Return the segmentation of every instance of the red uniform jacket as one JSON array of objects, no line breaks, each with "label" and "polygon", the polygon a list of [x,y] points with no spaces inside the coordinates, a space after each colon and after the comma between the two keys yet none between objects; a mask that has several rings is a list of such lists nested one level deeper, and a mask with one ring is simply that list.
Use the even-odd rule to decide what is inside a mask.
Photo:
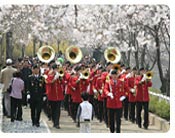
[{"label": "red uniform jacket", "polygon": [[64,81],[65,86],[64,84],[65,92],[65,94],[71,94],[69,93],[68,92],[68,86],[69,80],[71,76],[71,74],[70,73],[65,71],[65,73],[63,77]]},{"label": "red uniform jacket", "polygon": [[46,96],[51,90],[52,92],[51,88],[52,90],[52,82],[54,78],[55,74],[55,73],[49,70],[46,70],[44,74],[45,75],[48,77],[45,79],[46,83]]},{"label": "red uniform jacket", "polygon": [[[98,101],[103,101],[103,99],[102,94],[104,90],[104,86],[105,84],[101,77],[98,77],[96,81],[95,88],[97,90],[98,94]],[[100,92],[100,91],[102,91],[101,95]]]},{"label": "red uniform jacket", "polygon": [[[128,84],[129,90],[130,92],[130,89],[134,89],[134,88],[136,81],[136,77],[130,77],[128,80]],[[135,102],[135,95],[136,93],[129,92],[129,102]]]},{"label": "red uniform jacket", "polygon": [[152,82],[150,80],[149,82],[145,81],[141,84],[138,83],[143,79],[141,78],[143,77],[139,76],[136,81],[136,87],[137,85],[136,92],[136,102],[148,102],[149,100],[149,94],[148,87],[151,87],[152,86]]},{"label": "red uniform jacket", "polygon": [[51,91],[49,91],[48,96],[48,100],[51,101],[60,101],[64,100],[64,79],[59,80],[61,79],[57,79],[56,81],[51,84]]},{"label": "red uniform jacket", "polygon": [[120,101],[120,97],[124,95],[123,90],[122,92],[122,87],[123,83],[122,85],[123,82],[119,80],[118,79],[116,84],[113,83],[115,82],[111,79],[108,81],[106,81],[104,89],[104,92],[107,96],[110,91],[111,91],[110,88],[111,87],[114,98],[112,100],[108,95],[107,100],[107,108],[114,108],[112,109],[122,108],[122,101]]},{"label": "red uniform jacket", "polygon": [[[108,72],[104,72],[101,74],[101,78],[104,84],[106,83],[106,79],[109,74]],[[104,89],[102,95],[103,98],[107,98],[107,96],[104,92]]]},{"label": "red uniform jacket", "polygon": [[89,95],[94,95],[93,91],[94,87],[94,84],[96,80],[94,71],[91,71],[89,79],[89,84],[87,93],[88,91]]}]

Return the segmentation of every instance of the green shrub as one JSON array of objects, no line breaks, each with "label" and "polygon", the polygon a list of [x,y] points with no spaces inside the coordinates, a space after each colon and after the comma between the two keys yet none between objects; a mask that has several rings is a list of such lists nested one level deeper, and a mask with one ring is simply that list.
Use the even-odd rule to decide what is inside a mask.
[{"label": "green shrub", "polygon": [[169,103],[168,103],[164,100],[159,100],[158,97],[152,96],[150,96],[149,108],[150,112],[151,112],[161,117],[162,118],[167,119],[165,120],[169,120],[170,118],[170,107]]}]

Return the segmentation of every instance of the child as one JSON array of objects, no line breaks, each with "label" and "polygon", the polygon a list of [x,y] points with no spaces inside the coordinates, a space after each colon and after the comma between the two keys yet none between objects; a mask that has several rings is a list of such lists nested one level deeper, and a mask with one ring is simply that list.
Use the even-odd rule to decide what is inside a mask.
[{"label": "child", "polygon": [[90,133],[91,131],[91,120],[93,120],[93,118],[94,112],[93,107],[91,103],[90,104],[88,100],[89,96],[87,92],[83,92],[81,95],[81,96],[83,100],[83,102],[81,102],[78,108],[78,109],[77,113],[76,118],[78,124],[78,128],[80,125],[80,133]]}]

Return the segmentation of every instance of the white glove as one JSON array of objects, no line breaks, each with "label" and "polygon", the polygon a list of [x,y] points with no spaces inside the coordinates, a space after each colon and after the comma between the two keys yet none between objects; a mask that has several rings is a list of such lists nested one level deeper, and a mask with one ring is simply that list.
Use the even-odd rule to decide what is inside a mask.
[{"label": "white glove", "polygon": [[45,95],[43,98],[43,101],[46,101],[47,97]]},{"label": "white glove", "polygon": [[30,98],[30,94],[27,94],[27,100],[31,99]]},{"label": "white glove", "polygon": [[43,75],[43,76],[46,80],[48,77],[47,75]]},{"label": "white glove", "polygon": [[131,93],[135,93],[135,89],[133,88],[131,88],[130,91]]},{"label": "white glove", "polygon": [[108,96],[112,99],[114,99],[113,93],[111,92],[110,92],[106,95]]},{"label": "white glove", "polygon": [[125,96],[121,96],[120,99],[120,101],[122,101],[127,97]]},{"label": "white glove", "polygon": [[143,78],[142,78],[141,82],[144,82],[146,79],[146,74],[143,74]]},{"label": "white glove", "polygon": [[54,77],[54,80],[57,80],[59,77],[59,73],[57,71]]},{"label": "white glove", "polygon": [[98,93],[97,92],[97,90],[95,89],[93,89],[94,94]]},{"label": "white glove", "polygon": [[101,95],[103,91],[102,90],[101,88],[99,91]]}]

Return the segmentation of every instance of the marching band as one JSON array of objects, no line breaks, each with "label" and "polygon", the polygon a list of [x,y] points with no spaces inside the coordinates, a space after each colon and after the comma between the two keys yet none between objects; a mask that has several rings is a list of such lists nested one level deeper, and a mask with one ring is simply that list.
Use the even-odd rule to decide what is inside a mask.
[{"label": "marching band", "polygon": [[[152,87],[152,72],[148,72],[143,68],[138,69],[135,67],[132,68],[123,66],[125,65],[120,62],[121,55],[118,49],[114,48],[109,48],[103,53],[107,64],[97,63],[91,60],[82,60],[83,56],[81,52],[80,48],[73,46],[68,49],[65,56],[67,60],[66,62],[55,60],[55,54],[53,50],[50,46],[40,47],[37,57],[38,56],[37,64],[31,65],[31,74],[29,70],[27,73],[28,77],[26,78],[25,91],[27,101],[30,101],[31,115],[32,125],[39,127],[39,122],[42,107],[47,115],[53,122],[53,127],[60,129],[60,121],[61,107],[68,111],[68,116],[72,117],[73,121],[76,122],[77,111],[79,106],[82,101],[81,94],[85,92],[89,94],[89,101],[93,106],[96,118],[101,122],[104,121],[109,128],[111,133],[121,133],[121,117],[123,116],[125,119],[137,124],[141,129],[142,125],[142,117],[141,112],[143,107],[144,111],[143,127],[147,129],[149,125],[148,109],[149,103],[149,98],[148,87]],[[17,68],[18,70],[24,72],[23,67]],[[31,64],[34,61],[30,61]]]}]

